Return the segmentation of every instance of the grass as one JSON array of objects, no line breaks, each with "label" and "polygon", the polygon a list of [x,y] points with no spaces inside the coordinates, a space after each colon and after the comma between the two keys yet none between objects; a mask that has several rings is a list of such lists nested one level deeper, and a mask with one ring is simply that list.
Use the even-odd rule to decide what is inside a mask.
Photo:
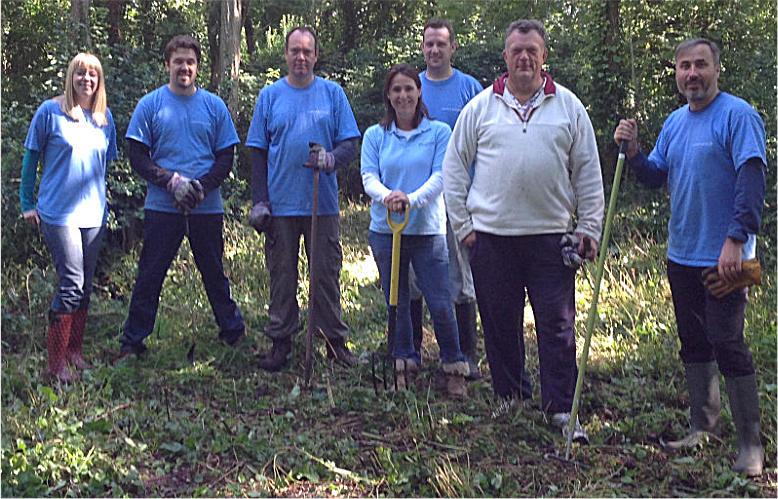
[{"label": "grass", "polygon": [[[767,473],[752,481],[730,473],[736,437],[725,401],[720,434],[702,448],[674,455],[664,453],[657,442],[682,434],[688,423],[688,407],[669,292],[664,275],[663,244],[646,237],[657,213],[630,207],[616,220],[615,239],[601,295],[598,327],[593,342],[580,415],[593,443],[574,447],[575,464],[557,458],[565,443],[539,410],[536,351],[531,313],[527,313],[528,364],[535,381],[535,398],[492,420],[494,405],[489,379],[469,384],[469,398],[454,402],[442,396],[434,359],[427,361],[413,391],[374,395],[369,364],[348,371],[329,363],[318,341],[312,389],[302,387],[303,334],[296,336],[292,366],[275,376],[257,369],[256,354],[270,345],[261,332],[267,320],[268,285],[260,236],[230,216],[225,227],[225,260],[235,296],[247,321],[250,337],[236,350],[217,342],[217,329],[186,243],[166,280],[156,329],[149,339],[149,355],[114,368],[110,363],[125,315],[137,261],[137,248],[104,265],[88,323],[85,350],[96,366],[71,386],[48,385],[41,376],[45,368],[45,315],[55,282],[53,268],[5,265],[2,277],[2,496],[776,496],[776,275],[767,271],[764,285],[753,290],[747,317],[747,336],[758,367]],[[342,298],[345,318],[351,329],[350,347],[365,358],[381,346],[385,323],[383,301],[366,241],[369,213],[364,205],[344,204]],[[578,274],[578,325],[580,347],[591,290],[586,274]],[[300,300],[302,328],[305,332],[306,270],[301,262]],[[196,343],[195,362],[190,365],[185,356],[192,342]],[[435,355],[434,345],[428,345],[428,358]]]}]

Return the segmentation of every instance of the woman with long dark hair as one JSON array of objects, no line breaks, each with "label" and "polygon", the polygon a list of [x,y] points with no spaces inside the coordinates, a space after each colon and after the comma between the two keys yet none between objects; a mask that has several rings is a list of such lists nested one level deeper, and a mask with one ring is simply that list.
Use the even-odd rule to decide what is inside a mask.
[{"label": "woman with long dark hair", "polygon": [[379,271],[382,286],[388,303],[391,263],[392,234],[387,222],[387,210],[398,214],[410,209],[409,222],[402,234],[397,322],[393,354],[398,387],[404,387],[419,367],[421,359],[413,344],[409,306],[408,268],[412,262],[419,286],[428,305],[433,322],[448,394],[462,397],[466,392],[464,378],[469,371],[458,342],[458,333],[448,285],[448,252],[446,242],[446,217],[443,196],[442,162],[451,132],[447,124],[429,119],[427,110],[421,98],[421,82],[415,69],[406,63],[392,67],[385,79],[383,94],[386,111],[382,120],[365,132],[361,154],[361,172],[365,190],[372,200],[369,240]]}]

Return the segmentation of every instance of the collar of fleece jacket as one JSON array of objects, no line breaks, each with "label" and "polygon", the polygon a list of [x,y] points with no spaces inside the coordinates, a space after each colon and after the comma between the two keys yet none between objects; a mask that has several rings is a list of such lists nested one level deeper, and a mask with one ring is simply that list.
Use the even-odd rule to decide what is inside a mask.
[{"label": "collar of fleece jacket", "polygon": [[[509,74],[506,72],[496,79],[493,84],[493,92],[500,95],[504,95],[504,91],[506,87],[506,84]],[[545,78],[544,94],[548,95],[556,93],[556,86],[550,74],[545,71],[541,71],[541,77]]]}]

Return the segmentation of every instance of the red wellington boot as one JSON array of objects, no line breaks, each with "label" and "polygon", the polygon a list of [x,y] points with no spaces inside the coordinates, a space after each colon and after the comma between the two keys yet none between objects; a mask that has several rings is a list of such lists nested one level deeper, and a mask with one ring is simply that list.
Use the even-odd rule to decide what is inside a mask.
[{"label": "red wellington boot", "polygon": [[85,360],[82,354],[83,339],[88,312],[88,309],[79,309],[73,313],[73,318],[71,331],[67,349],[67,358],[77,369],[88,369],[93,368],[91,364]]},{"label": "red wellington boot", "polygon": [[70,335],[73,323],[74,313],[69,313],[51,312],[49,325],[47,342],[48,356],[48,374],[51,378],[64,383],[68,383],[73,381],[77,378],[68,367],[67,358],[67,352]]}]

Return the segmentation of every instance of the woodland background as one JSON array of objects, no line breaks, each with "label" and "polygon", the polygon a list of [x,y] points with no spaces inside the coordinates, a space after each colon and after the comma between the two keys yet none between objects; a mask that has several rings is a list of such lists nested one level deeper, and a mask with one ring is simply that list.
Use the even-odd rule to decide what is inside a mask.
[{"label": "woodland background", "polygon": [[[471,1],[230,0],[209,2],[182,0],[4,0],[0,7],[2,26],[2,167],[2,474],[0,492],[5,496],[411,495],[415,496],[620,495],[776,496],[776,476],[776,7],[773,1],[629,1],[625,0]],[[758,253],[766,272],[764,285],[752,290],[746,333],[758,366],[768,473],[751,481],[730,473],[735,433],[726,408],[721,434],[704,447],[678,456],[663,453],[657,442],[682,433],[689,413],[664,262],[668,206],[666,192],[642,190],[628,171],[622,185],[581,413],[593,445],[576,448],[574,465],[553,458],[564,444],[531,401],[499,419],[489,417],[493,404],[488,378],[470,385],[470,397],[465,402],[449,402],[436,391],[435,344],[427,344],[425,370],[414,392],[374,395],[367,364],[347,373],[328,364],[319,349],[313,390],[302,389],[299,344],[292,367],[275,377],[258,370],[253,359],[270,344],[261,332],[267,319],[267,277],[262,250],[263,239],[245,225],[250,203],[248,162],[240,146],[234,172],[225,185],[225,263],[251,335],[238,351],[221,346],[187,243],[170,271],[148,357],[115,369],[110,364],[131,293],[140,245],[145,187],[122,154],[109,168],[110,234],[100,261],[85,349],[97,366],[73,386],[50,386],[44,381],[46,312],[57,281],[41,236],[20,219],[18,191],[23,142],[32,115],[42,101],[60,93],[67,63],[78,51],[90,50],[103,61],[110,106],[122,138],[138,98],[167,81],[161,52],[174,34],[192,33],[204,46],[198,82],[224,97],[244,140],[258,91],[284,75],[283,39],[290,26],[304,23],[316,27],[322,47],[316,72],[343,85],[362,131],[381,118],[383,77],[393,63],[408,62],[424,68],[419,47],[423,23],[433,15],[451,19],[458,33],[455,66],[487,85],[504,70],[501,54],[504,29],[512,19],[542,19],[549,33],[548,72],[578,95],[588,109],[596,131],[607,191],[616,165],[612,132],[620,116],[639,119],[644,150],[650,149],[666,116],[684,102],[676,90],[672,58],[674,47],[684,38],[706,36],[722,46],[721,88],[750,101],[765,121],[768,139],[768,187]],[[369,217],[356,161],[340,172],[344,255],[343,308],[352,332],[351,347],[365,358],[382,343],[385,324],[383,301],[365,239]],[[581,333],[591,294],[590,270],[578,277],[579,329]],[[527,312],[530,367],[537,374],[532,316]],[[301,255],[300,302],[307,301],[305,256]],[[196,341],[195,362],[187,362],[186,351]]]}]

